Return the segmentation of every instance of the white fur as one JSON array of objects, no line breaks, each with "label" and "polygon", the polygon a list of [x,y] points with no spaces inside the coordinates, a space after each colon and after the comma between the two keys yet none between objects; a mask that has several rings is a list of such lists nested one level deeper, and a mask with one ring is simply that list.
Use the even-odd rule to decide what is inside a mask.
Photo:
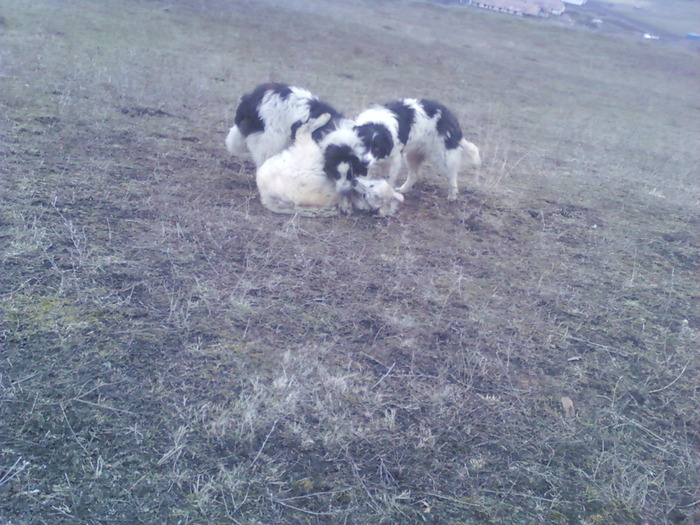
[{"label": "white fur", "polygon": [[228,151],[233,155],[239,157],[244,157],[250,154],[246,143],[246,139],[240,132],[237,126],[234,125],[230,130],[226,138],[225,144]]},{"label": "white fur", "polygon": [[[325,124],[330,117],[328,113],[299,127],[297,131],[295,143],[287,149],[265,161],[257,170],[256,181],[263,205],[273,212],[309,216],[328,216],[337,215],[344,196],[337,191],[336,183],[330,180],[324,170],[323,148],[313,140],[311,134],[313,130]],[[357,178],[358,191],[347,197],[350,203],[350,209],[365,210],[377,210],[382,217],[394,213],[397,203],[403,200],[403,196],[395,192],[386,181],[376,184]]]},{"label": "white fur", "polygon": [[307,122],[309,118],[309,100],[317,98],[306,89],[290,86],[291,94],[284,99],[278,94],[272,91],[265,93],[260,104],[258,112],[260,117],[265,123],[265,131],[253,133],[244,138],[235,125],[231,128],[225,142],[228,151],[235,156],[243,157],[249,154],[256,166],[260,166],[268,159],[284,150],[292,144],[290,130],[295,122]]},{"label": "white fur", "polygon": [[337,205],[339,196],[332,181],[328,179],[323,169],[324,160],[321,147],[313,141],[311,134],[314,128],[324,124],[321,119],[328,120],[329,115],[325,114],[314,121],[307,122],[298,129],[295,143],[287,149],[265,161],[257,170],[256,181],[263,206],[276,213],[311,215],[322,215],[337,214]]},{"label": "white fur", "polygon": [[363,198],[354,202],[355,207],[363,210],[362,206],[366,204],[369,210],[377,210],[379,215],[382,217],[390,216],[394,214],[399,203],[404,201],[403,195],[395,190],[385,179],[372,179],[361,177],[354,179],[354,186],[356,191]]},{"label": "white fur", "polygon": [[479,167],[481,162],[478,148],[472,143],[463,138],[458,147],[452,150],[447,150],[442,143],[436,144],[417,144],[412,148],[404,148],[404,156],[408,165],[408,175],[406,180],[398,190],[403,193],[409,191],[417,180],[421,164],[426,160],[438,169],[438,174],[447,179],[449,187],[448,194],[448,201],[456,200],[458,193],[458,175],[462,167]]}]

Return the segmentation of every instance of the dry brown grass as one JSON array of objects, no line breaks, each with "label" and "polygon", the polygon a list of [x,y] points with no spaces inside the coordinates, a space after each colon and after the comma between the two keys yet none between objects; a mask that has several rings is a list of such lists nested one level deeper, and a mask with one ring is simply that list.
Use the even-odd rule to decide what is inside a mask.
[{"label": "dry brown grass", "polygon": [[[621,39],[598,39],[588,32],[483,12],[412,2],[135,2],[10,2],[2,24],[3,68],[0,203],[0,471],[1,517],[7,523],[440,523],[547,524],[696,523],[697,517],[698,313],[697,57],[678,49]],[[427,175],[389,221],[362,216],[316,220],[273,216],[260,205],[249,165],[227,157],[223,142],[238,96],[265,79],[287,81],[308,87],[351,115],[366,105],[400,96],[432,96],[456,110],[468,138],[481,146],[486,163],[479,174],[466,174],[458,203],[446,203],[441,182]],[[573,417],[561,408],[564,395],[573,401]]]}]

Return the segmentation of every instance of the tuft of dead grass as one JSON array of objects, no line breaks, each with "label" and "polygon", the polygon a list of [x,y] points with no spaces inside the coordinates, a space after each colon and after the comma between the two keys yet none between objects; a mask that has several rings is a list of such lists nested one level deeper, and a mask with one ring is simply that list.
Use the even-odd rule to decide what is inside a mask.
[{"label": "tuft of dead grass", "polygon": [[[698,318],[695,309],[698,249],[693,118],[687,113],[695,94],[691,71],[698,58],[664,47],[654,48],[479,11],[417,3],[210,2],[105,4],[12,2],[2,30],[7,72],[0,100],[6,124],[0,160],[6,170],[0,193],[0,404],[3,444],[0,477],[5,522],[108,522],[357,523],[692,523],[697,508]],[[315,220],[271,216],[258,202],[250,164],[226,157],[222,144],[238,96],[266,78],[306,85],[347,113],[399,96],[431,96],[456,109],[466,133],[484,152],[484,169],[465,176],[457,204],[445,203],[440,182],[426,176],[389,221],[363,216]],[[430,75],[414,65],[435,62]]]}]

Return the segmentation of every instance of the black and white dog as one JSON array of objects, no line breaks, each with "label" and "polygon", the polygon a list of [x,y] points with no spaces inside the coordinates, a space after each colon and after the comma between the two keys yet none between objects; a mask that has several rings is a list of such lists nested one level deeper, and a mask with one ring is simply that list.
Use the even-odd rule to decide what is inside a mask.
[{"label": "black and white dog", "polygon": [[478,147],[465,139],[457,119],[451,111],[441,104],[431,100],[406,98],[370,108],[362,112],[355,121],[355,131],[365,146],[365,159],[370,165],[370,175],[386,178],[393,187],[396,183],[405,158],[409,167],[407,179],[398,191],[405,193],[415,184],[421,164],[426,160],[434,165],[440,175],[447,179],[449,185],[448,200],[455,200],[458,193],[457,175],[462,167],[478,167],[481,162]]},{"label": "black and white dog", "polygon": [[[367,173],[367,164],[363,159],[364,147],[353,128],[353,121],[346,118],[329,104],[320,100],[306,89],[279,83],[266,83],[258,86],[250,93],[242,97],[236,111],[234,123],[225,141],[228,151],[235,156],[243,157],[250,155],[257,168],[261,167],[266,160],[280,153],[292,145],[298,128],[309,121],[330,113],[330,121],[313,131],[312,138],[322,149],[324,156],[324,171],[334,183],[337,191],[341,196],[351,195],[354,190],[352,180]],[[349,207],[349,201],[340,207]]]},{"label": "black and white dog", "polygon": [[[330,120],[331,115],[327,113],[317,118],[311,118],[297,129],[294,142],[290,147],[266,160],[256,171],[256,181],[262,204],[272,212],[317,217],[338,215],[339,211],[375,211],[382,217],[390,216],[395,212],[399,202],[403,202],[403,196],[395,191],[386,180],[371,180],[366,177],[357,177],[351,180],[355,191],[351,196],[344,197],[337,192],[335,183],[328,177],[324,169],[324,151],[311,135]],[[344,210],[340,209],[345,198],[348,208]]]}]

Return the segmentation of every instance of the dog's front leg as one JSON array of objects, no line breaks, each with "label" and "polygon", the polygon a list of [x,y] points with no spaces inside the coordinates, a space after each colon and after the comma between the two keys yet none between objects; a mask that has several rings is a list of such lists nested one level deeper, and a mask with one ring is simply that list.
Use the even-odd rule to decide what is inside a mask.
[{"label": "dog's front leg", "polygon": [[349,196],[344,195],[340,195],[338,202],[338,207],[341,213],[348,215],[352,213],[353,209],[353,205],[352,200]]},{"label": "dog's front leg", "polygon": [[392,188],[396,187],[399,177],[403,167],[403,157],[401,152],[397,149],[396,149],[387,160],[388,165],[385,169],[388,174],[387,179]]}]

